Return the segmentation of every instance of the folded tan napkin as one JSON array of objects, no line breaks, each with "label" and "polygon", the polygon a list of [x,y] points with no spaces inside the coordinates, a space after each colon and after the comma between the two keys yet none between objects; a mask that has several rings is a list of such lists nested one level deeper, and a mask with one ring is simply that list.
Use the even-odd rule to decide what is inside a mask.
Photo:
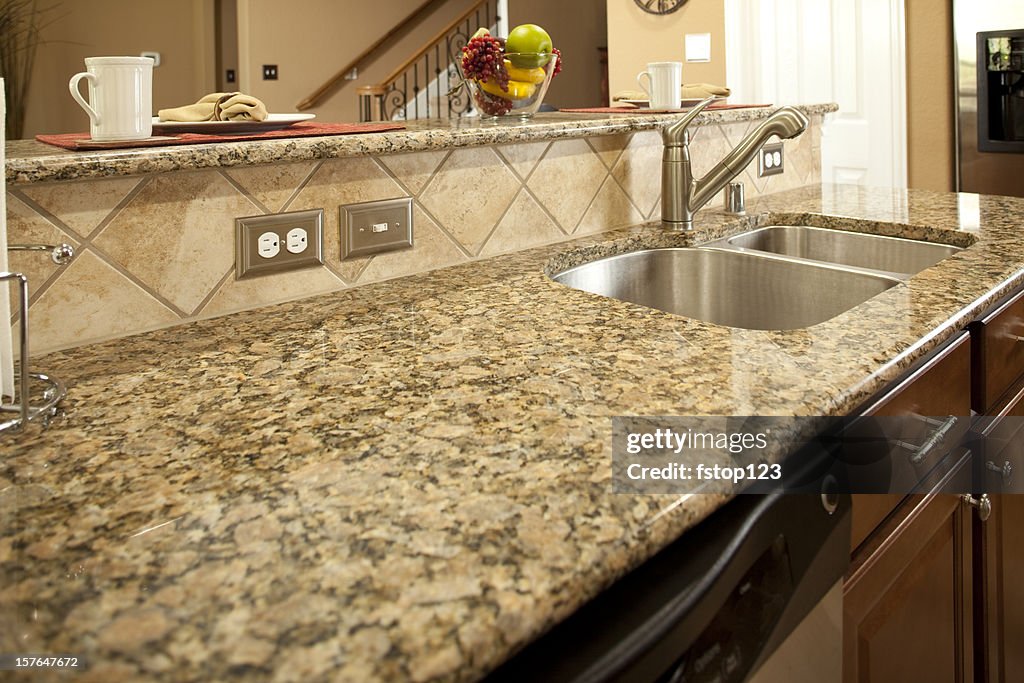
[{"label": "folded tan napkin", "polygon": [[[731,94],[731,90],[725,86],[703,83],[698,83],[694,84],[684,84],[681,89],[681,99],[703,99],[712,95],[723,97],[727,97]],[[612,97],[612,101],[629,100],[644,100],[648,99],[648,94],[641,90],[625,90],[615,93]]]},{"label": "folded tan napkin", "polygon": [[255,97],[236,92],[234,93],[210,93],[194,104],[173,108],[158,110],[158,116],[162,121],[177,122],[230,121],[264,121],[268,115],[265,105]]}]

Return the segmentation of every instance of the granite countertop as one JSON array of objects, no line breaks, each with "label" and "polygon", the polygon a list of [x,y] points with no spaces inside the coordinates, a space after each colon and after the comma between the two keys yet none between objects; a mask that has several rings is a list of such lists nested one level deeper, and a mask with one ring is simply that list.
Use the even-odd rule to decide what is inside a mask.
[{"label": "granite countertop", "polygon": [[847,413],[1024,279],[1024,199],[825,186],[763,197],[755,209],[799,218],[821,213],[865,219],[859,226],[973,246],[830,321],[805,329],[780,332],[725,328],[571,290],[548,279],[545,269],[639,247],[690,243],[741,230],[747,222],[702,210],[696,233],[667,235],[656,226],[639,226],[415,276],[40,357],[36,364],[71,385],[63,422],[4,441],[0,485],[0,652],[77,653],[92,665],[74,681],[268,680],[273,681],[473,681],[726,501],[724,495],[654,496],[611,494],[611,415],[806,415]]},{"label": "granite countertop", "polygon": [[[68,151],[33,140],[9,141],[6,147],[6,181],[11,184],[136,175],[173,171],[406,152],[598,135],[607,135],[659,127],[669,118],[681,114],[646,114],[639,110],[636,114],[543,113],[521,123],[491,122],[475,117],[407,121],[405,130],[367,134],[275,139],[230,143],[221,143],[99,151]],[[775,107],[704,111],[693,125],[764,119]],[[797,106],[809,115],[838,111],[835,103]]]}]

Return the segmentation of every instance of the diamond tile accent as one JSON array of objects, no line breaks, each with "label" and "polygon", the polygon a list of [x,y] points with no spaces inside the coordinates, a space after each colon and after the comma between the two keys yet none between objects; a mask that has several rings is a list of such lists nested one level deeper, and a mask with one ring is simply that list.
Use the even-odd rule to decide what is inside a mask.
[{"label": "diamond tile accent", "polygon": [[301,184],[316,167],[318,162],[299,162],[292,163],[233,168],[224,172],[271,213],[282,212],[285,208],[286,204]]},{"label": "diamond tile accent", "polygon": [[583,139],[567,139],[553,142],[545,157],[541,160],[527,184],[535,196],[555,218],[566,233],[572,233],[607,175],[607,169],[587,142]]},{"label": "diamond tile accent", "polygon": [[634,134],[612,172],[618,182],[645,218],[651,216],[658,206],[660,194],[661,162],[663,145],[660,134],[656,131],[643,131]]},{"label": "diamond tile accent", "polygon": [[[7,240],[9,245],[30,243],[55,244],[67,242],[77,249],[80,245],[77,240],[48,221],[9,191],[7,197]],[[60,267],[54,264],[48,256],[37,253],[8,252],[8,265],[12,272],[20,272],[28,277],[30,299]],[[18,298],[15,286],[9,286],[12,314],[16,311]]]},{"label": "diamond tile accent", "polygon": [[86,248],[61,274],[53,287],[48,288],[31,308],[31,353],[36,354],[122,336],[167,325],[180,320],[178,316]]},{"label": "diamond tile accent", "polygon": [[565,239],[565,234],[545,212],[525,188],[519,194],[481,251],[480,256],[489,256],[516,251]]},{"label": "diamond tile accent", "polygon": [[259,213],[258,208],[241,194],[216,171],[206,170],[159,175],[154,177],[94,240],[95,244],[141,281],[186,313],[194,311],[232,266],[234,258],[234,218]]},{"label": "diamond tile accent", "polygon": [[448,266],[468,260],[463,253],[454,243],[417,204],[414,208],[414,245],[413,249],[384,253],[375,255],[359,277],[360,283],[388,279]]},{"label": "diamond tile accent", "polygon": [[139,178],[117,178],[101,180],[38,184],[22,186],[20,190],[27,197],[61,221],[66,226],[82,237],[88,237],[132,190],[141,182]]},{"label": "diamond tile accent", "polygon": [[532,171],[549,146],[547,141],[520,143],[501,145],[496,148],[501,156],[509,163],[520,178],[526,179]]},{"label": "diamond tile accent", "polygon": [[441,150],[392,155],[378,157],[378,161],[387,168],[414,194],[418,195],[447,155],[449,150]]},{"label": "diamond tile accent", "polygon": [[260,306],[289,301],[338,290],[346,287],[341,279],[326,268],[318,267],[242,280],[235,280],[233,272],[217,293],[201,310],[201,315],[216,315],[245,310]]},{"label": "diamond tile accent", "polygon": [[519,190],[521,183],[491,147],[455,149],[420,196],[422,204],[461,244],[470,254],[476,254]]},{"label": "diamond tile accent", "polygon": [[630,140],[630,133],[604,136],[596,136],[587,139],[608,169],[611,170]]},{"label": "diamond tile accent", "polygon": [[599,232],[609,229],[642,223],[644,218],[623,191],[613,177],[608,176],[600,189],[591,206],[587,211],[576,231],[577,235]]},{"label": "diamond tile accent", "polygon": [[341,262],[340,205],[407,196],[405,192],[374,159],[367,157],[326,160],[288,207],[290,211],[324,208],[324,259],[348,282],[354,281],[368,260],[364,258]]}]

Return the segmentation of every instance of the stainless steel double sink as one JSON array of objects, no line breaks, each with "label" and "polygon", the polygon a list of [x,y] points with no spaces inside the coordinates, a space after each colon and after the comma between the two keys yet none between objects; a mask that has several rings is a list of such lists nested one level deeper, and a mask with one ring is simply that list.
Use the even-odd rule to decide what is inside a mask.
[{"label": "stainless steel double sink", "polygon": [[961,250],[956,246],[807,226],[772,225],[696,247],[641,250],[593,261],[555,274],[552,279],[576,289],[715,324],[746,329],[773,330],[801,329],[829,320]]}]

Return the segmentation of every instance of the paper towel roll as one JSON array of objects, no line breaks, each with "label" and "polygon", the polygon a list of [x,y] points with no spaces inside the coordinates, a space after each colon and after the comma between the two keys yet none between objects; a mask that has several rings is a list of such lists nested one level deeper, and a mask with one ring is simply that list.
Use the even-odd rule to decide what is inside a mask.
[{"label": "paper towel roll", "polygon": [[[0,403],[10,403],[14,397],[14,378],[13,349],[10,320],[11,316],[9,293],[9,286],[7,282],[0,282],[0,396],[9,398],[0,401]],[[8,272],[6,204],[5,173],[5,100],[4,79],[0,77],[0,172],[4,172],[0,177],[0,272]]]}]

